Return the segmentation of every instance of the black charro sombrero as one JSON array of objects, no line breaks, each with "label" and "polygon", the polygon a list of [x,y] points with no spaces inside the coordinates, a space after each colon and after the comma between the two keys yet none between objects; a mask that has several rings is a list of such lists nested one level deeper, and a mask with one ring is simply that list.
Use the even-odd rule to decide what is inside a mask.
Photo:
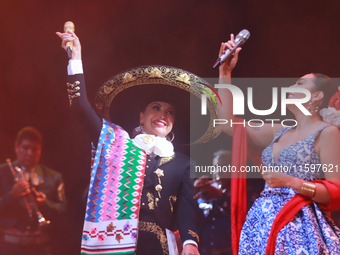
[{"label": "black charro sombrero", "polygon": [[[108,79],[100,88],[95,98],[95,103],[99,114],[108,121],[118,124],[131,133],[132,129],[139,125],[139,113],[144,110],[147,105],[154,101],[163,101],[172,104],[176,110],[176,118],[173,131],[176,135],[176,141],[180,140],[182,144],[184,143],[189,144],[190,130],[190,100],[190,94],[200,100],[202,93],[202,88],[211,92],[209,85],[206,81],[194,74],[179,68],[159,65],[152,65],[148,66],[141,66],[124,71]],[[200,138],[192,140],[191,144],[204,143],[214,138],[220,134],[220,129],[218,127],[213,128],[213,119],[217,118],[216,96],[214,95],[215,98],[207,97],[207,105],[210,115],[210,119],[208,124],[206,124],[205,132]]]}]

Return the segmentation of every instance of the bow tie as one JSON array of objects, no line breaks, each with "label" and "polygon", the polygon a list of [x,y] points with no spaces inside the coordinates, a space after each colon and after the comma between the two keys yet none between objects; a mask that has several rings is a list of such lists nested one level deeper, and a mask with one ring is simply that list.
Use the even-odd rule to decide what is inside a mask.
[{"label": "bow tie", "polygon": [[169,157],[173,155],[174,153],[174,148],[171,142],[170,142],[165,138],[147,134],[139,134],[133,139],[132,139],[136,146],[137,146],[145,151],[145,153],[151,156]]}]

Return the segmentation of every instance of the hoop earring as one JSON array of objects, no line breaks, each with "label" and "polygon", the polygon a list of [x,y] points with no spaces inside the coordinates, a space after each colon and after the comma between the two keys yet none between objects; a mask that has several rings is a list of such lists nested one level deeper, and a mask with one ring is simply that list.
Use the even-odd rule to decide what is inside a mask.
[{"label": "hoop earring", "polygon": [[143,133],[144,129],[144,127],[142,123],[140,123],[140,124],[137,131],[139,135],[140,134]]},{"label": "hoop earring", "polygon": [[171,142],[174,140],[175,136],[176,135],[172,132],[174,131],[171,131],[172,136],[171,140],[168,135],[167,137],[167,139],[170,143]]},{"label": "hoop earring", "polygon": [[318,106],[315,106],[315,108],[312,112],[311,107],[313,104],[313,102],[310,102],[308,105],[308,111],[313,114],[314,113],[318,112],[319,108]]}]

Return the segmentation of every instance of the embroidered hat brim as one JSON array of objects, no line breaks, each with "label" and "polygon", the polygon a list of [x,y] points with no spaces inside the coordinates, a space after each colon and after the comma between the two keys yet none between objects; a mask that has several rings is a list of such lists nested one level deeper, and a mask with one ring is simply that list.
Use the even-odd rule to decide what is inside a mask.
[{"label": "embroidered hat brim", "polygon": [[[152,65],[133,68],[122,72],[110,78],[102,85],[97,94],[95,99],[95,103],[98,113],[107,120],[122,126],[128,132],[139,125],[139,115],[145,108],[148,104],[154,101],[163,101],[172,104],[176,110],[176,116],[174,128],[174,132],[177,140],[181,140],[181,143],[190,143],[190,94],[195,96],[197,99],[201,99],[202,88],[209,90],[208,83],[204,80],[196,75],[182,69],[174,67],[158,65]],[[195,139],[191,144],[206,142],[216,137],[220,132],[218,126],[213,129],[212,120],[217,118],[217,110],[213,100],[210,96],[207,100],[207,107],[210,114],[210,118],[208,128],[204,134],[199,139]]]}]

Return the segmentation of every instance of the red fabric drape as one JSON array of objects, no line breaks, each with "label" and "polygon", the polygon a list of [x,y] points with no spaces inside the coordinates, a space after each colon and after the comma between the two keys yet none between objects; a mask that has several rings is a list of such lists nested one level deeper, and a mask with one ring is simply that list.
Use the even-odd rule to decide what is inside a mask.
[{"label": "red fabric drape", "polygon": [[[301,209],[312,202],[312,200],[303,196],[297,193],[293,198],[289,200],[289,202],[285,204],[276,216],[273,222],[267,244],[266,251],[265,255],[274,255],[275,253],[276,242],[278,234],[283,227],[290,222]],[[315,180],[314,183],[322,183],[326,187],[330,194],[331,200],[330,204],[319,204],[317,205],[328,211],[331,211],[336,209],[340,209],[340,185],[328,181],[322,180]]]},{"label": "red fabric drape", "polygon": [[291,198],[289,202],[284,205],[276,216],[274,220],[272,225],[270,234],[268,238],[266,249],[266,255],[270,255],[268,254],[274,255],[275,253],[276,241],[278,234],[283,227],[294,218],[294,217],[301,209],[303,207],[313,202],[309,199],[302,196],[298,194],[297,194],[292,198]]},{"label": "red fabric drape", "polygon": [[335,183],[324,180],[316,180],[313,182],[318,183],[322,183],[326,188],[329,192],[331,197],[331,203],[329,204],[324,204],[318,203],[318,207],[319,206],[325,210],[328,211],[332,211],[338,209],[340,209],[340,185],[339,185]]},{"label": "red fabric drape", "polygon": [[[232,165],[236,171],[231,173],[231,218],[232,250],[232,255],[237,255],[238,253],[239,244],[242,227],[245,221],[247,210],[247,201],[246,178],[246,172],[240,172],[241,166],[247,166],[247,151],[249,156],[255,165],[259,165],[262,164],[261,157],[261,151],[258,147],[247,145],[247,139],[246,128],[241,124],[236,124],[234,128],[233,140],[232,149]],[[235,122],[243,122],[244,120],[236,117]]]},{"label": "red fabric drape", "polygon": [[246,130],[241,126],[236,126],[234,129],[233,141],[232,146],[232,167],[236,167],[236,171],[231,173],[231,220],[232,254],[234,255],[238,254],[239,243],[241,230],[246,216],[247,203],[246,184],[246,173],[239,172],[241,166],[247,165],[247,145]]}]

